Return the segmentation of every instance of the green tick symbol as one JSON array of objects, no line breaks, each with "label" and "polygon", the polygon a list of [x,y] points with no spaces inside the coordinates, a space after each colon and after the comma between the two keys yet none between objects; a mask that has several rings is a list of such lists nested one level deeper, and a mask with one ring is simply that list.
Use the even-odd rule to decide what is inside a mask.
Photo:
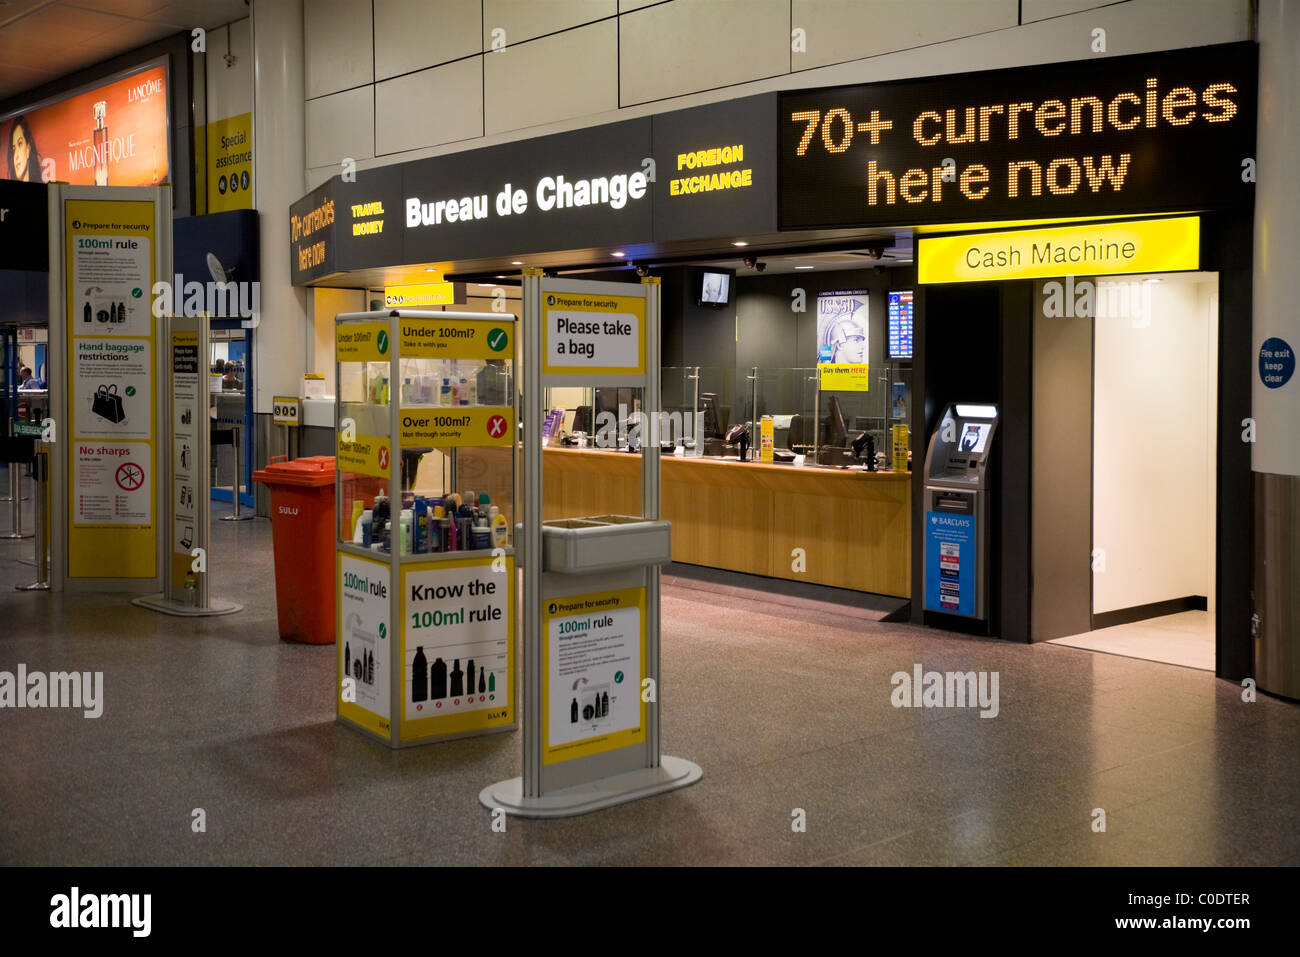
[{"label": "green tick symbol", "polygon": [[624,674],[621,670],[616,672],[614,679],[616,683],[622,683],[624,679]]},{"label": "green tick symbol", "polygon": [[387,631],[385,623],[380,623],[378,628],[378,632],[381,640],[386,638],[386,631]]},{"label": "green tick symbol", "polygon": [[134,386],[129,386],[125,388],[125,393],[128,397],[136,395],[136,390]]},{"label": "green tick symbol", "polygon": [[487,337],[487,345],[495,352],[499,352],[505,349],[508,343],[508,336],[505,330],[500,328],[494,328],[489,333]]},{"label": "green tick symbol", "polygon": [[139,287],[134,287],[131,292],[131,297],[138,299],[142,296],[142,289]]},{"label": "green tick symbol", "polygon": [[376,342],[378,350],[381,355],[386,353],[388,346],[388,335],[386,331],[379,331]]}]

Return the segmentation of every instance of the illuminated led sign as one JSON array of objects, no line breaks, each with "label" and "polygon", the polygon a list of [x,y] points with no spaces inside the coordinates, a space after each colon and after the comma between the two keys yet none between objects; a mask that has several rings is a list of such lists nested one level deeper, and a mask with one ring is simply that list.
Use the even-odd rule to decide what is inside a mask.
[{"label": "illuminated led sign", "polygon": [[882,84],[783,93],[780,98],[781,229],[794,229],[1162,211],[1215,207],[1251,201],[1253,185],[1243,177],[1243,159],[1254,154],[1256,51],[1252,43]]},{"label": "illuminated led sign", "polygon": [[1199,217],[1176,218],[920,238],[917,248],[918,279],[922,284],[1024,279],[1078,275],[1099,275],[1190,270],[1199,269]]}]

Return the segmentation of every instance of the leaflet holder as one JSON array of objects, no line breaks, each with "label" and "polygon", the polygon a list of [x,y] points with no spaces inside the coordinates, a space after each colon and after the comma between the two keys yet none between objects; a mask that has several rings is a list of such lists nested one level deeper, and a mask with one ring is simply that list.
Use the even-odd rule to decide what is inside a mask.
[{"label": "leaflet holder", "polygon": [[931,437],[925,461],[925,526],[924,609],[928,611],[985,620],[988,616],[988,563],[989,465],[998,418],[998,406],[990,404],[949,403]]}]

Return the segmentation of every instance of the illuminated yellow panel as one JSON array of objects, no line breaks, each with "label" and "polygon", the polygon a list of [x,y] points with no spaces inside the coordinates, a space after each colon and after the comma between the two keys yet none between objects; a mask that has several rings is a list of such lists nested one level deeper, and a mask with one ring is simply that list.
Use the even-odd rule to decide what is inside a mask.
[{"label": "illuminated yellow panel", "polygon": [[401,286],[385,287],[385,308],[410,308],[431,305],[446,305],[455,304],[455,288],[452,282],[432,282],[420,284]]},{"label": "illuminated yellow panel", "polygon": [[921,238],[917,245],[918,281],[923,284],[1024,279],[1074,275],[1118,274],[1190,270],[1199,269],[1199,217],[1187,217]]}]

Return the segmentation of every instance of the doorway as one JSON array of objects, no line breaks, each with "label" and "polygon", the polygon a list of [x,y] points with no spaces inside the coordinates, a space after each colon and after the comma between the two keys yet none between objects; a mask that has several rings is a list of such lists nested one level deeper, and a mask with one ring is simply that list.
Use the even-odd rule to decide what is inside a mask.
[{"label": "doorway", "polygon": [[1215,567],[1219,309],[1218,276],[1214,272],[1098,277],[1092,337],[1091,440],[1091,583],[1090,629],[1054,639],[1056,644],[1211,671],[1215,669]]}]

